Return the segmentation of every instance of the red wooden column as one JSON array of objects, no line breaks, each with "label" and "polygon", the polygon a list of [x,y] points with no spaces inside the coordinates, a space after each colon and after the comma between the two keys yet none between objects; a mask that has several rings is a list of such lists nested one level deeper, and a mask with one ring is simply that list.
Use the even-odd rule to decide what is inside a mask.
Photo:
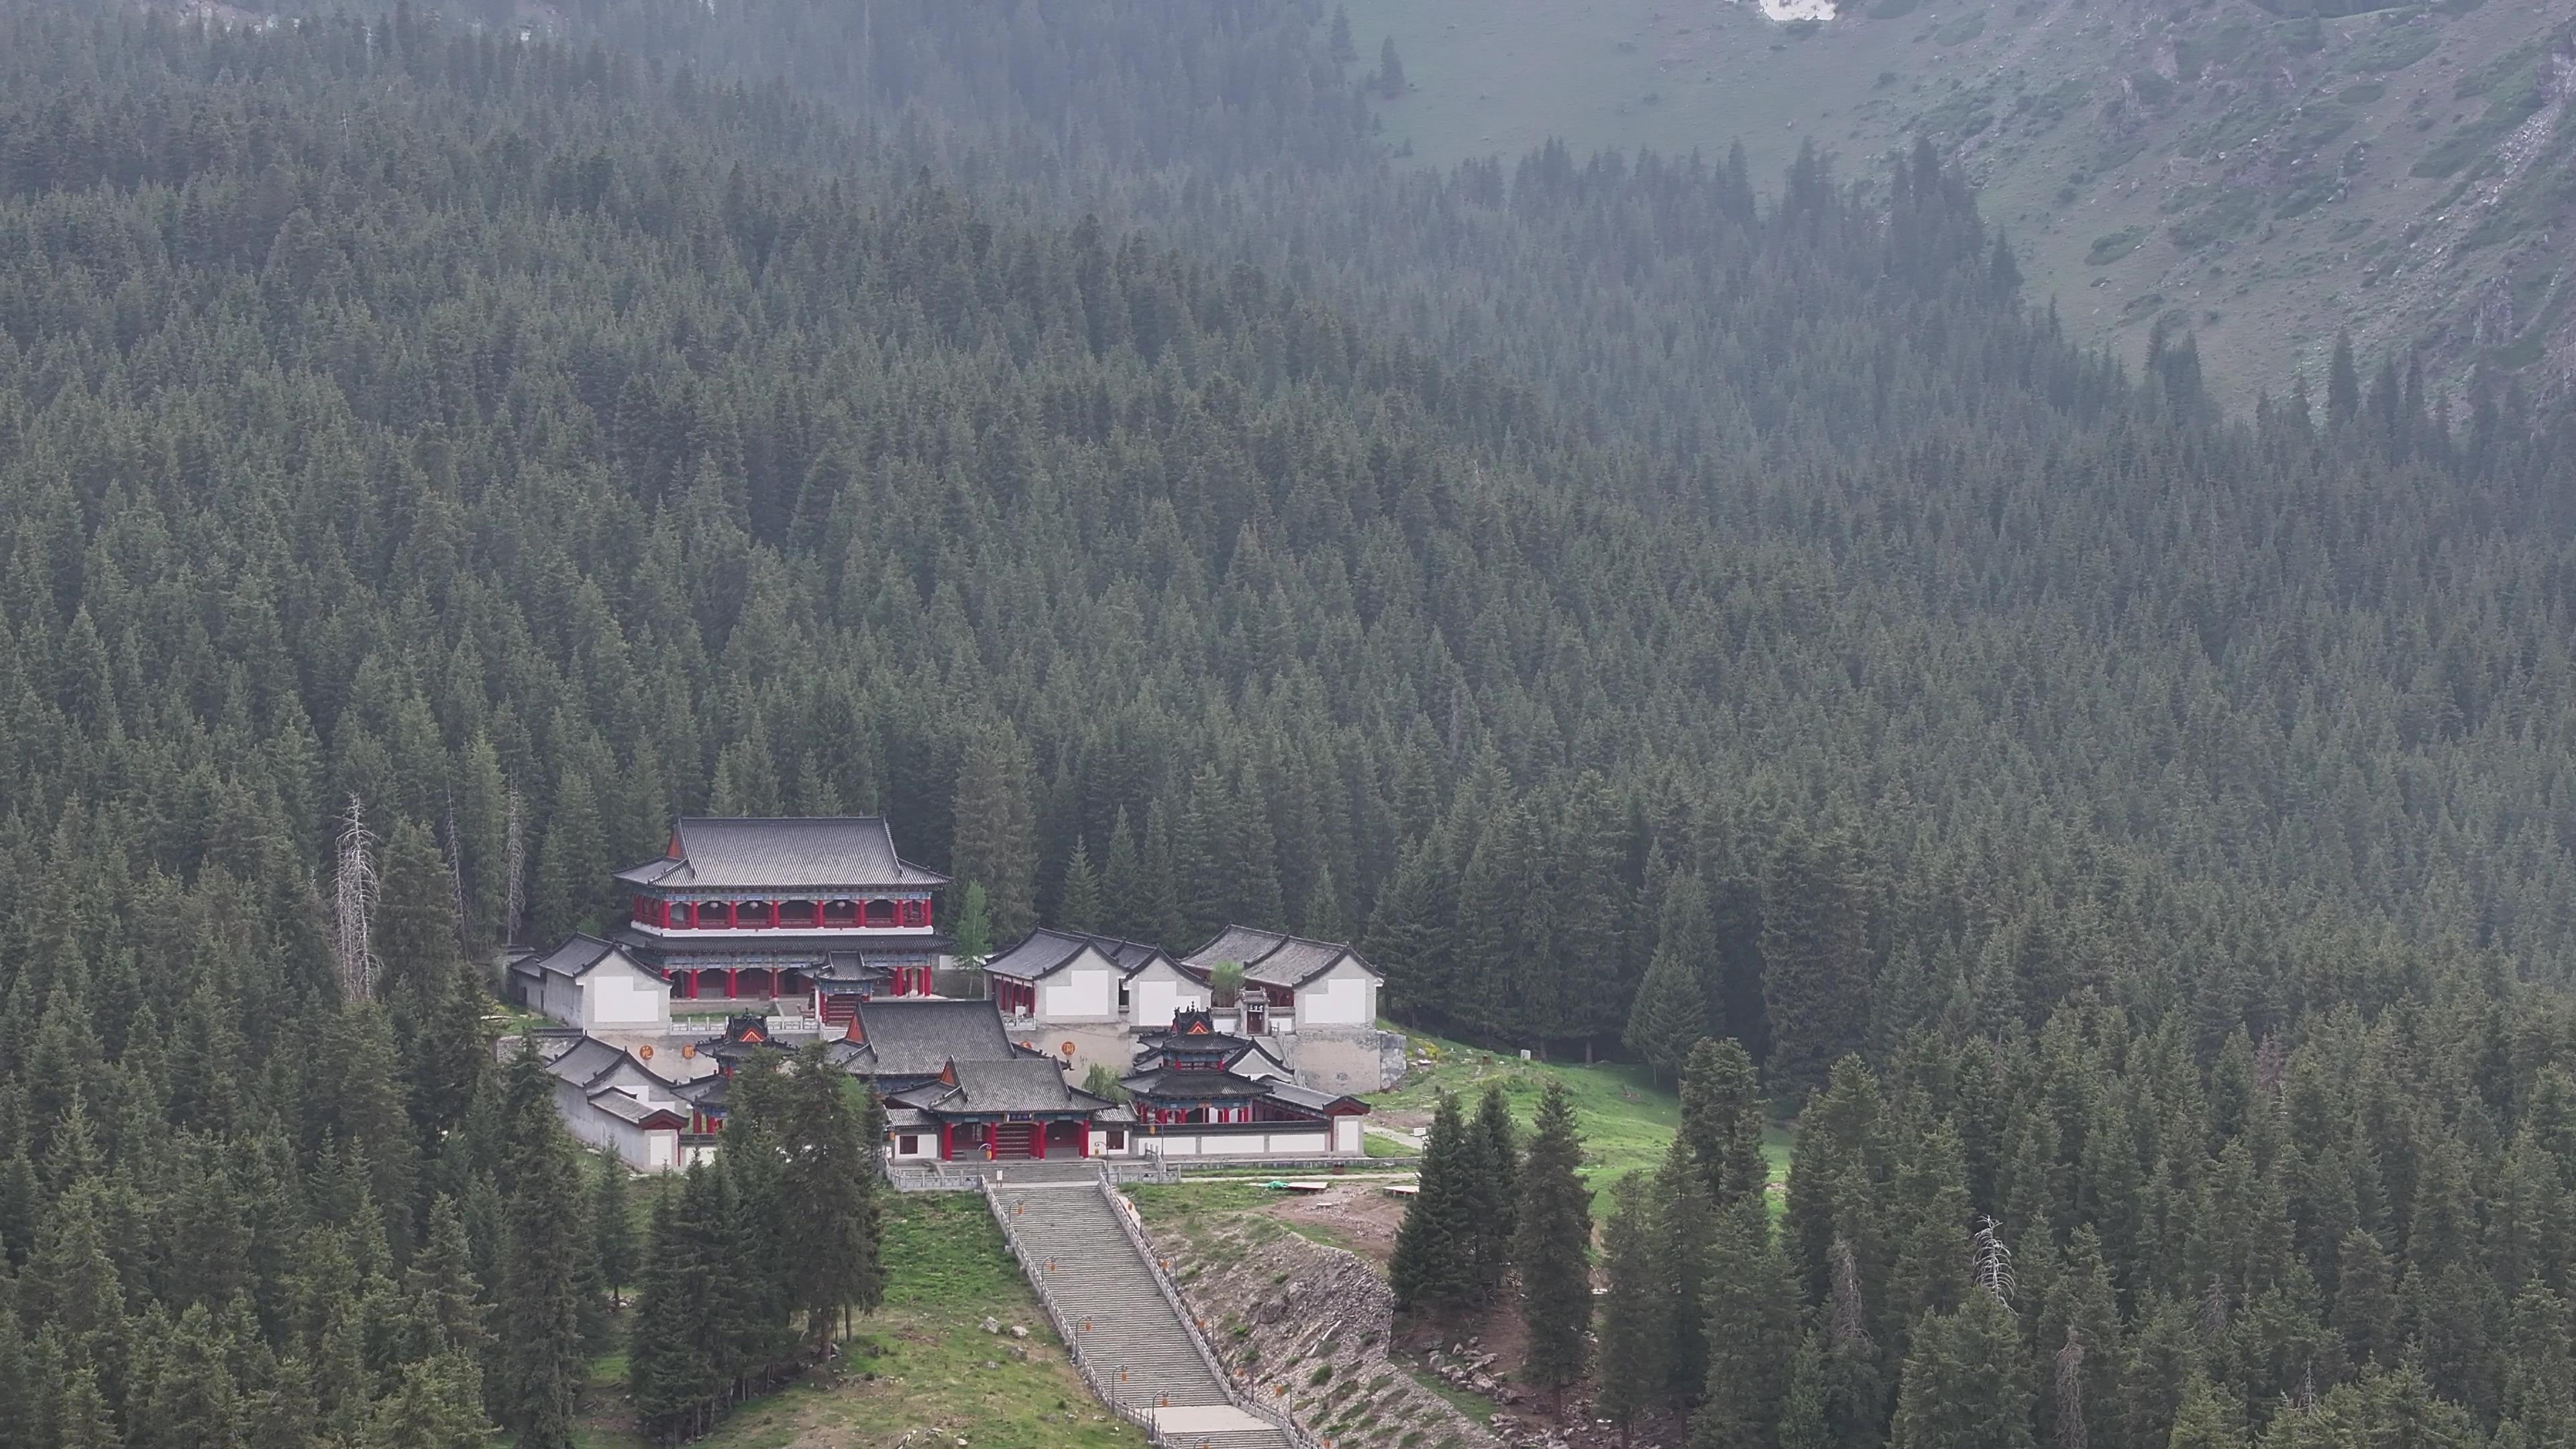
[{"label": "red wooden column", "polygon": [[724,911],[725,925],[727,929],[738,928],[739,903],[735,901],[726,901],[724,905]]},{"label": "red wooden column", "polygon": [[943,1161],[953,1159],[953,1124],[943,1120],[940,1125],[940,1156]]},{"label": "red wooden column", "polygon": [[739,997],[739,968],[725,968],[726,982],[726,995],[728,999],[735,999]]},{"label": "red wooden column", "polygon": [[1047,1124],[1042,1121],[1034,1125],[1031,1139],[1034,1159],[1043,1160],[1046,1155]]}]

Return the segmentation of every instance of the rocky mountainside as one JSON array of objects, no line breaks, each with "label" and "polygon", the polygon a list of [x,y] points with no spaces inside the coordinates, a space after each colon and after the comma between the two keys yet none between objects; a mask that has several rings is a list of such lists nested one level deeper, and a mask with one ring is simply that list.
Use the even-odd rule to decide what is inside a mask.
[{"label": "rocky mountainside", "polygon": [[2192,331],[2214,380],[2239,389],[2283,387],[2293,370],[2319,382],[2338,331],[2350,328],[2365,360],[2418,349],[2433,384],[2463,380],[2480,364],[2517,372],[2540,392],[2564,392],[2576,374],[2576,280],[2566,276],[2576,208],[2576,148],[2566,110],[2576,67],[2576,2],[2487,0],[2346,10],[2355,0],[2210,0],[2172,5],[2069,0],[1864,0],[1821,22],[1730,0],[1523,0],[1471,9],[1448,0],[1363,0],[1352,12],[1364,48],[1391,37],[1404,61],[1406,89],[1379,103],[1390,139],[1425,162],[1521,149],[1556,133],[1573,145],[1719,150],[1742,137],[1761,176],[1810,139],[1834,151],[1846,176],[1880,173],[1878,158],[1925,135],[1970,165],[1987,215],[2007,228],[2037,296],[2053,296],[2070,328],[2140,356],[2156,332]]}]

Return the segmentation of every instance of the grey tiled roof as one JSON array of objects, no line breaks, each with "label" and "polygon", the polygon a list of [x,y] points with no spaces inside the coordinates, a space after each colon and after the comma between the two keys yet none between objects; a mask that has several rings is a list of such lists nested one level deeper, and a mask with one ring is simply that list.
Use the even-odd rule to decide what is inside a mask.
[{"label": "grey tiled roof", "polygon": [[1373,977],[1380,974],[1346,944],[1317,941],[1239,925],[1229,925],[1217,938],[1181,960],[1181,966],[1203,979],[1220,963],[1232,962],[1243,966],[1246,981],[1296,989],[1348,958]]},{"label": "grey tiled roof", "polygon": [[1119,1084],[1133,1094],[1175,1100],[1192,1100],[1222,1098],[1251,1099],[1268,1095],[1265,1083],[1235,1075],[1229,1071],[1153,1069],[1137,1072],[1122,1078]]},{"label": "grey tiled roof", "polygon": [[549,974],[571,978],[580,976],[616,948],[612,943],[595,936],[576,932],[551,951],[516,963],[514,969],[526,974]]},{"label": "grey tiled roof", "polygon": [[1023,981],[1031,981],[1050,975],[1068,964],[1090,944],[1088,938],[1040,926],[1009,947],[987,959],[983,969],[989,974],[997,974]]},{"label": "grey tiled roof", "polygon": [[1104,1100],[1073,1088],[1064,1081],[1062,1070],[1050,1061],[1026,1058],[1010,1061],[955,1062],[956,1082],[936,1081],[888,1097],[889,1102],[941,1115],[986,1114],[1021,1112],[1092,1112],[1111,1105]]},{"label": "grey tiled roof", "polygon": [[586,1089],[603,1075],[630,1057],[623,1049],[593,1038],[584,1037],[572,1047],[544,1062],[544,1070],[558,1079]]},{"label": "grey tiled roof", "polygon": [[1009,1039],[996,1006],[991,1001],[960,1001],[929,999],[896,999],[862,1002],[856,1007],[860,1038],[867,1050],[865,1060],[854,1058],[850,1068],[867,1075],[896,1077],[936,1075],[947,1062],[1009,1061],[1026,1057]]},{"label": "grey tiled roof", "polygon": [[1321,1091],[1282,1081],[1265,1083],[1273,1100],[1292,1106],[1321,1113],[1336,1105],[1346,1102],[1359,1106],[1364,1114],[1368,1110],[1366,1104],[1346,1095]]},{"label": "grey tiled roof", "polygon": [[675,829],[677,854],[621,871],[616,878],[634,884],[686,890],[775,889],[791,890],[921,888],[945,885],[948,878],[905,862],[897,855],[888,824],[882,817],[799,817],[765,818],[704,817],[680,819]]},{"label": "grey tiled roof", "polygon": [[592,1106],[628,1122],[639,1124],[657,1115],[679,1116],[685,1122],[689,1114],[667,1107],[650,1106],[617,1089],[604,1089],[588,1095],[588,1100]]}]

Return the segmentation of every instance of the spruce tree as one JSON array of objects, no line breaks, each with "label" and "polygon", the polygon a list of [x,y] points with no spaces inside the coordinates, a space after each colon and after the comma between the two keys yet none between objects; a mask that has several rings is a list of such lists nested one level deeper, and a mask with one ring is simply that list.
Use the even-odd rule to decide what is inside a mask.
[{"label": "spruce tree", "polygon": [[1006,721],[996,721],[978,730],[967,745],[958,768],[949,869],[951,877],[983,886],[995,939],[1015,941],[1035,923],[1034,895],[1037,871],[1036,790],[1028,749],[1018,730]]},{"label": "spruce tree", "polygon": [[1104,930],[1100,877],[1094,872],[1086,842],[1077,840],[1065,864],[1054,921],[1058,926],[1082,932],[1099,932]]},{"label": "spruce tree", "polygon": [[1763,876],[1761,951],[1764,967],[1765,1013],[1772,1044],[1769,1078],[1777,1088],[1798,1094],[1821,1087],[1833,1062],[1865,1046],[1874,963],[1870,957],[1868,912],[1848,850],[1839,842],[1818,843],[1792,831],[1778,845]]},{"label": "spruce tree", "polygon": [[1099,873],[1100,930],[1125,939],[1161,940],[1166,923],[1149,912],[1146,905],[1152,894],[1144,877],[1142,858],[1124,806],[1115,815]]},{"label": "spruce tree", "polygon": [[523,1052],[508,1070],[502,1167],[503,1237],[497,1305],[496,1381],[491,1387],[497,1418],[522,1449],[570,1449],[574,1402],[585,1373],[578,1275],[584,1251],[578,1169],[554,1111],[552,1081],[531,1052]]},{"label": "spruce tree", "polygon": [[1709,1359],[1706,1322],[1709,1261],[1719,1208],[1711,1199],[1697,1161],[1686,1142],[1676,1136],[1655,1174],[1652,1188],[1654,1236],[1650,1251],[1657,1266],[1659,1295],[1670,1349],[1664,1402],[1681,1405],[1697,1398],[1706,1379]]},{"label": "spruce tree", "polygon": [[883,1300],[884,1276],[880,1261],[881,1211],[877,1198],[877,1146],[882,1130],[873,1131],[873,1097],[832,1063],[822,1042],[802,1048],[784,1081],[781,1141],[785,1156],[776,1184],[780,1219],[793,1226],[797,1267],[789,1279],[815,1349],[822,1349],[835,1331],[845,1331],[849,1310],[871,1311]]},{"label": "spruce tree", "polygon": [[991,954],[995,946],[992,919],[988,908],[985,887],[979,882],[970,880],[963,885],[961,902],[950,931],[956,956],[963,962],[980,962]]},{"label": "spruce tree", "polygon": [[1890,1449],[2033,1449],[2031,1422],[2032,1396],[2019,1326],[2008,1306],[1984,1291],[1972,1291],[1957,1310],[1928,1317],[1915,1333],[1903,1366],[1897,1409],[1889,1437]]},{"label": "spruce tree", "polygon": [[1689,1144],[1711,1198],[1721,1205],[1767,1192],[1770,1172],[1763,1146],[1765,1112],[1754,1064],[1741,1043],[1731,1038],[1699,1041],[1691,1050],[1680,1081],[1681,1135]]},{"label": "spruce tree", "polygon": [[1399,1229],[1389,1263],[1389,1282],[1397,1306],[1416,1311],[1437,1311],[1463,1304],[1484,1290],[1475,1275],[1477,1247],[1482,1226],[1477,1219],[1478,1184],[1472,1180],[1480,1145],[1472,1141],[1454,1095],[1442,1094],[1427,1137],[1415,1193]]},{"label": "spruce tree", "polygon": [[1673,1345],[1667,1287],[1655,1258],[1655,1245],[1665,1234],[1653,1211],[1653,1188],[1644,1173],[1630,1173],[1614,1187],[1612,1213],[1603,1233],[1603,1266],[1608,1290],[1601,1302],[1598,1374],[1594,1413],[1620,1426],[1624,1443],[1630,1420],[1658,1409],[1666,1401]]},{"label": "spruce tree", "polygon": [[1570,1092],[1561,1078],[1551,1076],[1542,1094],[1523,1161],[1513,1251],[1521,1286],[1521,1313],[1529,1344],[1523,1375],[1551,1395],[1580,1380],[1586,1370],[1592,1305],[1589,1259],[1591,1244],[1590,1194],[1579,1175],[1582,1151]]},{"label": "spruce tree", "polygon": [[[1646,1062],[1659,1082],[1680,1071],[1693,1045],[1702,1040],[1706,1015],[1696,964],[1685,959],[1671,942],[1669,926],[1654,952],[1633,1002],[1622,1037],[1623,1044]],[[1668,898],[1666,913],[1668,921],[1673,909]]]},{"label": "spruce tree", "polygon": [[1747,1198],[1721,1211],[1712,1245],[1705,1297],[1709,1366],[1700,1408],[1694,1420],[1693,1449],[1772,1449],[1776,1444],[1794,1358],[1799,1346],[1799,1307],[1787,1260],[1773,1234],[1767,1205]]},{"label": "spruce tree", "polygon": [[633,1282],[635,1266],[634,1239],[628,1169],[613,1152],[597,1153],[589,1211],[589,1224],[592,1236],[591,1254],[602,1286],[609,1292],[613,1307],[623,1308],[623,1289]]},{"label": "spruce tree", "polygon": [[1502,1083],[1496,1080],[1485,1085],[1469,1135],[1482,1146],[1478,1164],[1485,1177],[1479,1192],[1480,1232],[1479,1263],[1491,1282],[1499,1282],[1509,1267],[1520,1192],[1521,1142]]}]

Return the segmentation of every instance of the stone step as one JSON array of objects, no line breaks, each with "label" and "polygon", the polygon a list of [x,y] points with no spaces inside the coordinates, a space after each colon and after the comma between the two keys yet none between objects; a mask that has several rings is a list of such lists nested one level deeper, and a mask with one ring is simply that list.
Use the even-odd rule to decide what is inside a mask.
[{"label": "stone step", "polygon": [[[1122,1403],[1190,1408],[1231,1406],[1231,1398],[1199,1353],[1189,1333],[1097,1188],[1032,1184],[1023,1192],[1007,1181],[995,1186],[1005,1232],[1028,1259],[1030,1276],[1071,1325],[1072,1348],[1095,1369],[1112,1375],[1124,1368],[1126,1380],[1114,1386]],[[1275,1428],[1229,1428],[1187,1438],[1192,1446],[1205,1439],[1206,1449],[1291,1449]]]}]

